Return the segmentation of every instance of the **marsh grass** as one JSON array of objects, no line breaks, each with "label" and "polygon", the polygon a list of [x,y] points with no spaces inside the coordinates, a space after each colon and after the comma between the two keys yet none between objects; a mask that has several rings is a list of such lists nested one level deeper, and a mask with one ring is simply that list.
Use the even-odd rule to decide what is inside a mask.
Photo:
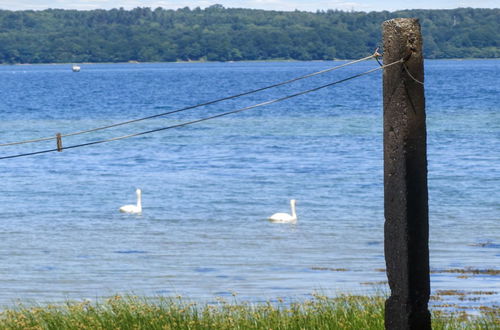
[{"label": "marsh grass", "polygon": [[[123,329],[334,329],[384,329],[384,297],[373,297],[344,295],[333,298],[314,294],[312,299],[298,303],[285,303],[280,300],[276,303],[252,304],[248,303],[228,302],[220,298],[217,303],[200,305],[177,298],[164,298],[148,299],[129,296],[125,297],[115,296],[100,303],[82,302],[70,302],[58,306],[50,305],[42,307],[20,305],[13,309],[3,311],[0,315],[0,329]],[[499,329],[498,309],[495,313],[489,313],[477,318],[471,319],[463,313],[454,315],[435,314],[433,318],[433,329]]]}]

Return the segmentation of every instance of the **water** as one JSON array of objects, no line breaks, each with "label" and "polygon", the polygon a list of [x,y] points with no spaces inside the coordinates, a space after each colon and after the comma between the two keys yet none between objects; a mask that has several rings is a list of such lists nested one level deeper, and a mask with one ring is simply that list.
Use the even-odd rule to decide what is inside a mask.
[{"label": "water", "polygon": [[[185,127],[99,145],[1,161],[0,236],[0,306],[9,306],[16,301],[59,302],[68,299],[93,299],[119,293],[131,293],[148,296],[177,295],[204,301],[237,293],[240,300],[261,301],[280,297],[300,300],[315,291],[333,294],[340,292],[367,293],[385,289],[385,263],[383,253],[383,191],[381,77],[379,73],[273,105]],[[499,270],[500,239],[500,60],[470,60],[466,61],[426,61],[426,87],[428,138],[430,217],[430,244],[433,291],[449,289],[497,292],[479,302],[487,304],[499,299],[499,276],[469,274],[467,278],[441,270],[464,268]],[[0,66],[0,141],[7,142],[76,131],[163,112],[250,90],[330,67],[332,62],[304,62],[296,63],[110,64],[82,65],[81,73],[73,73],[68,65]],[[269,100],[342,78],[375,67],[374,61],[247,97],[173,115],[85,135],[63,138],[63,145],[67,146],[171,125]],[[275,212],[289,212],[289,198],[297,198],[299,220],[296,225],[270,224],[265,218]],[[55,148],[55,140],[38,144],[1,147],[1,156]],[[118,207],[135,202],[135,187],[142,187],[144,211],[141,217],[119,214]]]}]

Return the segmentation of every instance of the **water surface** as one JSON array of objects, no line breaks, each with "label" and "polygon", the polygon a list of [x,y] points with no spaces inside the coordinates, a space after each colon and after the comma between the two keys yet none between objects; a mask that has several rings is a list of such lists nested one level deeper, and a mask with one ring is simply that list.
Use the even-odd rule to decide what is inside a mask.
[{"label": "water surface", "polygon": [[[147,296],[178,295],[204,301],[236,292],[242,300],[260,301],[280,297],[301,299],[318,290],[331,295],[340,292],[365,293],[386,288],[380,281],[385,281],[383,247],[383,187],[381,77],[379,73],[273,105],[198,124],[121,141],[29,157],[1,160],[0,234],[0,305],[10,305],[18,299],[41,302],[103,297],[118,293],[133,293]],[[433,291],[448,289],[500,292],[499,276],[475,275],[459,278],[459,274],[439,272],[448,269],[499,269],[500,247],[500,60],[472,60],[468,61],[426,61],[426,97],[427,105],[431,262]],[[160,113],[258,88],[335,65],[341,62],[215,63],[105,64],[83,65],[80,73],[73,73],[68,65],[0,66],[0,141],[7,142],[66,133]],[[365,63],[236,100],[103,131],[62,139],[65,146],[158,128],[258,103],[324,84],[377,66],[376,62]],[[265,219],[274,212],[288,212],[290,198],[297,199],[299,222],[295,225],[271,224]],[[118,213],[119,206],[135,202],[135,187],[142,188],[144,213],[138,217]],[[2,147],[1,156],[55,148],[54,140],[38,144]]]}]

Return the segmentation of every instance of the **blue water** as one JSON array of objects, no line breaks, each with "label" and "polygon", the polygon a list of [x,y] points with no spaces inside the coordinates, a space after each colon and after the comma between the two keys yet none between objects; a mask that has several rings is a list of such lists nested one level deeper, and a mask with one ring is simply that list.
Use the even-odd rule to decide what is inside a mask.
[{"label": "blue water", "polygon": [[[109,143],[29,157],[1,160],[0,236],[0,306],[9,305],[16,301],[59,302],[68,299],[93,299],[119,293],[131,293],[148,296],[177,295],[204,301],[236,293],[241,300],[260,301],[279,297],[301,299],[316,291],[332,294],[342,292],[367,293],[387,287],[369,285],[385,280],[383,248],[383,191],[381,73],[377,73],[284,102],[189,126]],[[287,63],[84,64],[80,73],[72,73],[69,65],[0,66],[0,143],[67,133],[159,113],[250,90],[323,69],[341,62],[297,62]],[[500,60],[425,61],[428,140],[431,268],[436,271],[455,268],[500,269]],[[62,139],[65,146],[171,125],[262,102],[339,79],[377,66],[373,61],[236,100],[99,132]],[[450,273],[432,274],[432,289],[488,290],[498,292],[491,300],[499,299],[500,283],[499,276],[473,275],[465,279]],[[296,225],[270,223],[265,219],[274,212],[288,212],[290,198],[296,198],[299,220]],[[0,148],[0,156],[55,148],[55,141]],[[144,212],[139,217],[118,213],[120,205],[134,203],[136,186],[142,188]]]}]

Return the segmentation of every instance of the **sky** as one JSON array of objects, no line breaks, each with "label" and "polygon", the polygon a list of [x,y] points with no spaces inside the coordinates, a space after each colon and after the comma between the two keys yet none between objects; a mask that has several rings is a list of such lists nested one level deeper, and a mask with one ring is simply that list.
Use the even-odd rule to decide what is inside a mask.
[{"label": "sky", "polygon": [[353,0],[347,1],[323,0],[204,0],[0,0],[0,9],[9,10],[41,10],[49,8],[76,9],[81,10],[123,8],[128,9],[143,7],[174,9],[186,7],[194,8],[198,7],[205,8],[214,4],[220,4],[227,8],[247,8],[271,10],[294,11],[292,10],[311,11],[333,9],[348,11],[380,11],[385,10],[392,11],[404,9],[449,9],[461,7],[484,8],[500,8],[500,0],[426,0],[418,1],[386,0]]}]

